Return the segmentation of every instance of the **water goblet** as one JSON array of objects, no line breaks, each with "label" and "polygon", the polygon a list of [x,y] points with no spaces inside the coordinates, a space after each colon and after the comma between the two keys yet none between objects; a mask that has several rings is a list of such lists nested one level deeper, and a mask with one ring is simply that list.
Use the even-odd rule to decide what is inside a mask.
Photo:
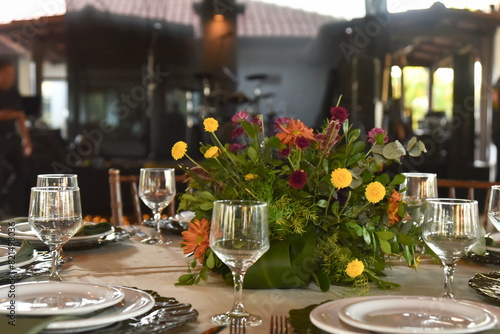
[{"label": "water goblet", "polygon": [[488,218],[492,225],[499,231],[500,231],[500,185],[496,185],[491,187],[490,200],[489,198],[488,210],[487,215],[488,213]]},{"label": "water goblet", "polygon": [[176,194],[175,171],[173,168],[142,168],[140,171],[139,186],[139,196],[142,200],[153,212],[156,225],[155,232],[151,237],[141,240],[141,242],[149,244],[168,244],[172,242],[171,240],[167,239],[162,236],[160,228],[161,212],[172,200]]},{"label": "water goblet", "polygon": [[427,199],[423,225],[422,226],[422,238],[429,247],[440,259],[444,267],[445,280],[443,293],[442,297],[454,299],[452,288],[454,270],[457,263],[473,246],[482,236],[482,232],[480,227],[477,201],[472,200],[454,199]]},{"label": "water goblet", "polygon": [[411,224],[421,225],[423,217],[422,210],[425,209],[426,199],[429,198],[434,198],[438,197],[437,190],[437,175],[433,173],[422,173],[412,172],[410,173],[402,173],[405,177],[405,181],[400,185],[400,189],[405,189],[402,195],[402,200],[407,203],[408,209],[407,209],[410,219],[405,217],[405,221],[411,221]]},{"label": "water goblet", "polygon": [[58,260],[60,257],[60,252],[62,247],[80,228],[82,224],[82,215],[80,195],[80,191],[78,187],[33,187],[31,191],[30,204],[28,220],[29,225],[41,241],[45,243],[49,248],[52,257],[50,281],[61,281],[62,279],[59,274]]},{"label": "water goblet", "polygon": [[262,324],[262,317],[250,314],[244,308],[242,297],[243,283],[245,274],[249,267],[259,259],[269,248],[268,213],[267,203],[256,201],[223,200],[214,202],[210,236],[210,247],[215,253],[232,271],[234,283],[234,301],[232,309],[225,313],[212,316],[212,322],[223,325],[230,325],[231,320],[236,320],[249,326],[256,326]]},{"label": "water goblet", "polygon": [[[37,177],[37,182],[36,187],[78,187],[78,180],[76,174],[38,174]],[[74,258],[67,256],[61,247],[60,253],[60,257],[58,260],[58,266],[60,266],[64,263],[74,261]]]}]

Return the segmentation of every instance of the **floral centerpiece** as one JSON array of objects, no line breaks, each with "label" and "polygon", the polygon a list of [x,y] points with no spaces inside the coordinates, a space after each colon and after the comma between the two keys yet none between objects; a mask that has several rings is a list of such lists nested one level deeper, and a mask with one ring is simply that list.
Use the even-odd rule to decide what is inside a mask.
[{"label": "floral centerpiece", "polygon": [[414,138],[409,141],[406,148],[399,141],[389,142],[385,130],[374,128],[367,134],[368,145],[360,139],[361,131],[349,125],[348,112],[339,106],[331,108],[331,116],[317,133],[299,120],[284,117],[276,119],[273,125],[274,136],[267,136],[262,116],[251,116],[241,110],[232,117],[232,143],[222,144],[216,134],[219,124],[214,118],[204,119],[204,127],[211,137],[212,143],[201,144],[200,150],[206,159],[199,163],[186,155],[187,143],[179,141],[172,148],[172,157],[177,160],[187,156],[196,166],[191,168],[181,166],[188,175],[188,191],[180,196],[179,210],[192,210],[197,214],[183,235],[182,249],[192,256],[187,273],[179,278],[178,284],[194,284],[207,279],[208,270],[219,273],[231,281],[230,271],[209,247],[210,220],[213,201],[220,199],[250,199],[268,202],[271,248],[246,273],[245,288],[286,288],[306,286],[313,280],[324,290],[328,290],[331,283],[367,286],[368,281],[375,281],[382,289],[395,285],[379,278],[387,265],[387,256],[401,256],[412,266],[418,264],[414,251],[417,240],[413,225],[404,223],[405,206],[397,189],[404,180],[404,175],[389,175],[383,168],[407,155],[418,156],[425,151],[425,146]]}]

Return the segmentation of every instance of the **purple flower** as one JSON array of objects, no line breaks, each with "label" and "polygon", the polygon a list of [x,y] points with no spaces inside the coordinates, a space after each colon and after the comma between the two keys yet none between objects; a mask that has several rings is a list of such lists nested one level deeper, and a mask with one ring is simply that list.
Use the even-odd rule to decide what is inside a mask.
[{"label": "purple flower", "polygon": [[278,153],[281,157],[286,158],[291,154],[291,147],[286,147],[286,148],[279,150]]},{"label": "purple flower", "polygon": [[289,124],[290,123],[290,119],[286,117],[279,117],[281,118],[277,118],[274,122],[273,128],[276,134],[283,131],[279,125],[281,125],[280,124],[284,126]]},{"label": "purple flower", "polygon": [[347,119],[349,115],[346,109],[342,107],[338,106],[336,107],[332,107],[330,111],[331,115],[331,121],[337,120],[339,123],[340,124],[341,124]]},{"label": "purple flower", "polygon": [[229,150],[233,153],[235,154],[239,151],[246,148],[246,145],[244,144],[235,143],[231,143],[229,147]]},{"label": "purple flower", "polygon": [[289,184],[292,188],[299,189],[303,188],[305,185],[307,181],[307,172],[301,170],[297,170],[292,173],[289,178]]},{"label": "purple flower", "polygon": [[234,139],[241,136],[244,132],[243,128],[239,126],[235,128],[234,128],[231,133],[232,139]]},{"label": "purple flower", "polygon": [[336,120],[331,120],[323,134],[316,134],[316,140],[320,145],[320,150],[325,152],[326,155],[329,156],[330,152],[333,148],[335,144],[340,140],[339,132],[340,128],[340,123]]},{"label": "purple flower", "polygon": [[295,139],[295,144],[298,148],[303,149],[305,149],[311,146],[311,142],[306,138],[304,136],[300,136]]},{"label": "purple flower", "polygon": [[245,112],[244,111],[240,111],[236,113],[235,114],[231,119],[234,126],[242,122],[247,120],[249,115]]},{"label": "purple flower", "polygon": [[381,145],[388,142],[388,137],[386,133],[383,129],[379,128],[373,128],[373,129],[369,131],[367,137],[368,137],[368,141],[374,145],[377,144]]}]

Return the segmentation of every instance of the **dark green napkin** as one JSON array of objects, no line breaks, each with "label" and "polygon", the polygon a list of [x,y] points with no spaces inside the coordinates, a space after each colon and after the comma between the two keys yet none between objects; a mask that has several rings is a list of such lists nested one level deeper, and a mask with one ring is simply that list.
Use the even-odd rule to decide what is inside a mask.
[{"label": "dark green napkin", "polygon": [[75,235],[76,236],[83,236],[96,235],[104,233],[110,230],[112,226],[110,222],[102,222],[100,223],[88,225],[84,225]]},{"label": "dark green napkin", "polygon": [[[15,259],[16,263],[20,263],[28,260],[32,258],[34,249],[30,241],[24,239],[20,247],[15,256]],[[0,262],[0,266],[2,265],[6,265],[9,261],[7,260],[3,262]]]}]

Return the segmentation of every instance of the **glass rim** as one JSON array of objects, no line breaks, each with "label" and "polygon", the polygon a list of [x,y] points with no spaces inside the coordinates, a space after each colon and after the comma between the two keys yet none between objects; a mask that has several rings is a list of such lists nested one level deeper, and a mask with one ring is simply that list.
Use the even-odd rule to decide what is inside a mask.
[{"label": "glass rim", "polygon": [[143,167],[145,168],[140,168],[140,171],[168,171],[172,170],[175,171],[175,168],[168,167],[164,168],[158,167],[151,167],[153,168]]},{"label": "glass rim", "polygon": [[253,206],[264,206],[262,205],[268,206],[267,202],[255,200],[217,200],[213,202],[215,207],[215,204],[226,205],[231,205],[236,206],[234,205],[248,206],[252,205]]},{"label": "glass rim", "polygon": [[491,189],[500,189],[500,184],[496,184],[498,185],[493,185],[492,184]]},{"label": "glass rim", "polygon": [[407,176],[425,177],[436,177],[437,179],[437,174],[435,173],[429,173],[411,172],[403,172],[402,175]]},{"label": "glass rim", "polygon": [[479,201],[475,200],[468,199],[450,198],[427,198],[426,201],[428,203],[433,203],[452,204],[461,204],[459,203],[466,204],[473,204],[477,205]]},{"label": "glass rim", "polygon": [[53,192],[60,191],[73,191],[80,190],[80,188],[79,187],[65,186],[36,186],[38,187],[33,187],[32,186],[31,191],[43,191],[41,190],[48,191],[55,191]]},{"label": "glass rim", "polygon": [[75,174],[38,174],[37,177],[51,177],[55,178],[58,177],[76,177],[79,175]]}]

